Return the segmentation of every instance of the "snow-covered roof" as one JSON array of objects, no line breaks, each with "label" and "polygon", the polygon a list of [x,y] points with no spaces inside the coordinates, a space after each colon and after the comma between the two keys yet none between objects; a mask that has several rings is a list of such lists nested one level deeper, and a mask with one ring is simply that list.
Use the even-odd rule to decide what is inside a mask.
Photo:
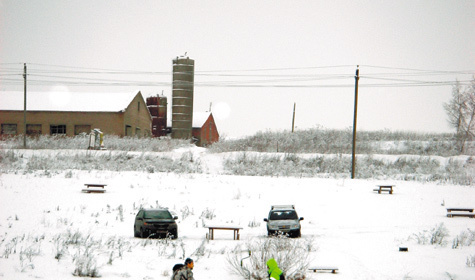
[{"label": "snow-covered roof", "polygon": [[[27,92],[27,110],[38,111],[70,111],[93,112],[118,112],[126,109],[127,107],[139,91],[115,93],[105,92]],[[24,104],[24,92],[0,91],[0,110],[23,110]]]},{"label": "snow-covered roof", "polygon": [[192,127],[195,128],[201,128],[207,120],[209,117],[211,113],[209,112],[193,112],[193,116]]},{"label": "snow-covered roof", "polygon": [[[193,116],[192,125],[193,128],[201,128],[207,120],[211,114],[210,112],[193,112]],[[167,119],[167,126],[170,127],[172,126],[172,115],[170,114]]]}]

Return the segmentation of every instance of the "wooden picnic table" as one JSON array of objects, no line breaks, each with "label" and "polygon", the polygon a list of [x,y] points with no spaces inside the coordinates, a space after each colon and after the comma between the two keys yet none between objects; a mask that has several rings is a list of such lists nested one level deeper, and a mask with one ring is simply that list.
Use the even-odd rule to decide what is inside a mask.
[{"label": "wooden picnic table", "polygon": [[394,189],[395,185],[375,185],[379,188],[373,190],[373,191],[377,191],[379,195],[380,194],[384,191],[388,191],[390,195],[391,194],[393,193],[393,187]]},{"label": "wooden picnic table", "polygon": [[239,230],[243,228],[242,227],[229,225],[206,225],[208,226],[204,226],[209,229],[209,234],[208,236],[209,240],[214,240],[214,230],[233,230],[234,234],[233,239],[235,240],[239,240],[240,236],[239,234]]},{"label": "wooden picnic table", "polygon": [[84,189],[82,189],[82,192],[91,193],[103,193],[107,190],[105,190],[105,186],[107,186],[107,184],[97,184],[93,183],[95,184],[83,184],[87,187]]},{"label": "wooden picnic table", "polygon": [[94,187],[98,187],[103,188],[108,185],[106,184],[91,184],[87,183],[89,184],[83,184],[88,187],[86,188]]},{"label": "wooden picnic table", "polygon": [[[459,207],[455,208],[447,208],[447,217],[453,218],[454,217],[464,217],[475,218],[475,214],[473,213],[474,209],[475,208],[468,208]],[[462,212],[464,213],[459,213]],[[455,210],[455,214],[454,212]]]},{"label": "wooden picnic table", "polygon": [[338,272],[338,268],[334,267],[329,267],[330,266],[326,267],[310,267],[307,269],[314,272],[323,271],[328,271],[334,274],[336,274]]}]

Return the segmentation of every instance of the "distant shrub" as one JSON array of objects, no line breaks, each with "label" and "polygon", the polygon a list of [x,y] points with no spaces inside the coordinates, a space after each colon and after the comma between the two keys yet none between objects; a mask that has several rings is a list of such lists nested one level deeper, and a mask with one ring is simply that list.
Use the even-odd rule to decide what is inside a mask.
[{"label": "distant shrub", "polygon": [[438,245],[443,246],[447,245],[447,241],[446,239],[449,235],[449,234],[448,230],[444,224],[445,223],[440,223],[434,227],[430,230],[424,230],[424,231],[417,234],[412,234],[411,238],[416,240],[418,244],[425,245],[429,244],[432,245]]},{"label": "distant shrub", "polygon": [[225,172],[232,175],[261,176],[284,176],[307,177],[312,177],[320,175],[337,174],[346,173],[350,166],[350,161],[348,157],[340,155],[336,156],[318,156],[307,158],[303,158],[287,154],[284,155],[248,153],[242,153],[235,156],[231,156],[225,159],[223,165]]},{"label": "distant shrub", "polygon": [[249,227],[251,228],[260,227],[261,223],[254,218],[253,220],[249,221],[248,226]]},{"label": "distant shrub", "polygon": [[73,258],[73,261],[75,268],[73,272],[73,276],[86,277],[90,277],[94,278],[96,277],[100,277],[99,270],[98,272],[96,257],[94,251],[92,247],[86,245],[83,252],[79,246],[77,251]]},{"label": "distant shrub", "polygon": [[[171,151],[177,148],[190,146],[191,144],[189,140],[179,139],[172,139],[168,137],[153,138],[121,137],[114,135],[104,135],[104,144],[107,150],[134,151],[149,151],[160,152]],[[47,135],[41,135],[34,137],[27,137],[27,149],[81,149],[85,150],[88,148],[89,140],[89,136],[85,134],[71,137],[57,135],[53,136]],[[3,148],[8,149],[24,149],[23,136],[21,135],[3,139],[2,144]]]},{"label": "distant shrub", "polygon": [[[163,172],[186,173],[202,173],[206,171],[200,158],[190,151],[183,153],[179,156],[153,153],[157,151],[171,151],[176,148],[191,146],[189,141],[166,138],[138,138],[107,136],[107,151],[86,150],[87,136],[68,137],[42,136],[28,139],[28,147],[40,149],[53,149],[46,152],[36,152],[28,153],[23,149],[10,150],[14,148],[22,148],[22,137],[13,137],[0,141],[0,146],[7,149],[0,149],[0,172],[22,172],[26,174],[36,172],[38,176],[52,176],[66,170],[65,177],[70,179],[73,175],[72,170],[86,170],[135,171],[151,173]],[[220,152],[239,151],[239,153],[228,153],[223,162],[223,173],[233,175],[266,176],[321,177],[348,178],[351,170],[351,131],[316,128],[293,133],[287,132],[261,132],[246,138],[234,140],[225,140],[212,144],[208,150],[212,152]],[[358,136],[356,166],[356,178],[389,179],[467,185],[475,185],[475,160],[470,155],[466,161],[459,157],[450,157],[456,154],[452,149],[454,136],[450,134],[419,134],[407,132],[378,131],[380,132],[360,132]],[[394,160],[378,157],[379,154],[402,154]],[[467,154],[474,154],[475,141],[467,143]],[[444,156],[443,159],[432,155]]]},{"label": "distant shrub", "polygon": [[469,255],[471,256],[467,257],[466,265],[469,267],[475,267],[475,255]]},{"label": "distant shrub", "polygon": [[[335,130],[318,127],[316,128],[296,131],[293,133],[289,131],[277,132],[259,132],[254,135],[239,139],[221,140],[210,147],[210,151],[218,153],[224,152],[247,151],[264,152],[297,153],[343,154],[351,154],[352,150],[352,130]],[[357,135],[357,142],[356,149],[358,154],[402,154],[425,155],[452,156],[459,154],[454,145],[455,141],[453,134],[445,133],[436,134],[434,133],[421,133],[398,131],[393,132],[385,130],[383,131],[359,131]],[[475,140],[469,143],[471,149],[467,149],[468,155],[473,155],[475,151]]]},{"label": "distant shrub", "polygon": [[[307,239],[303,238],[297,239],[292,239],[282,236],[261,239],[250,240],[243,249],[239,244],[234,251],[228,254],[227,261],[230,269],[246,279],[268,279],[266,261],[271,258],[274,258],[285,275],[286,279],[292,280],[305,279],[306,270],[311,260],[309,254],[315,250],[315,245],[309,245],[309,243],[313,244],[313,239]],[[242,252],[250,252],[250,256],[247,265],[241,265]]]},{"label": "distant shrub", "polygon": [[465,246],[470,246],[473,244],[475,244],[475,230],[473,230],[467,229],[467,231],[463,231],[458,235],[454,238],[452,245],[453,250],[454,249]]},{"label": "distant shrub", "polygon": [[190,173],[203,173],[200,159],[194,159],[192,155],[186,154],[179,159],[175,159],[170,156],[165,156],[157,154],[125,152],[119,151],[70,151],[66,152],[60,151],[54,151],[47,153],[36,153],[28,157],[18,156],[23,153],[17,150],[14,156],[12,153],[4,153],[9,155],[9,157],[19,158],[13,161],[9,160],[5,160],[1,167],[4,171],[11,170],[20,170],[26,173],[31,173],[37,171],[44,171],[48,173],[67,170],[65,177],[70,179],[72,175],[71,170],[100,170],[123,171],[141,171],[150,173],[161,172]]},{"label": "distant shrub", "polygon": [[188,206],[184,206],[180,211],[182,215],[181,216],[182,220],[184,220],[189,216],[195,215],[194,214],[194,210],[189,208]]},{"label": "distant shrub", "polygon": [[67,245],[65,241],[62,237],[64,237],[60,234],[57,235],[53,237],[54,251],[54,258],[58,260],[59,262],[67,253]]},{"label": "distant shrub", "polygon": [[207,209],[203,210],[200,216],[200,218],[205,219],[211,220],[216,217],[215,212],[214,214],[215,210],[213,209],[205,208]]},{"label": "distant shrub", "polygon": [[73,172],[70,170],[65,173],[65,178],[72,178],[73,176]]}]

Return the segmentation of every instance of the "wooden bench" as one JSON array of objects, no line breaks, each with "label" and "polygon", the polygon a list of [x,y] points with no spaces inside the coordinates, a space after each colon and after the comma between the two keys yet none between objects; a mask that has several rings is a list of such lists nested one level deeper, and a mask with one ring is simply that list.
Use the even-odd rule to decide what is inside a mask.
[{"label": "wooden bench", "polygon": [[314,272],[323,271],[327,271],[332,273],[335,274],[338,272],[338,268],[334,267],[311,267],[307,269]]},{"label": "wooden bench", "polygon": [[82,189],[82,192],[91,193],[104,193],[106,191],[105,188],[106,184],[83,184],[88,188]]},{"label": "wooden bench", "polygon": [[240,236],[239,235],[239,230],[243,228],[242,227],[234,226],[227,226],[229,225],[222,226],[218,226],[212,225],[214,226],[204,226],[209,229],[208,239],[210,240],[214,240],[214,230],[233,230],[234,234],[233,239],[235,240],[239,240]]},{"label": "wooden bench", "polygon": [[388,191],[390,195],[391,194],[393,193],[393,187],[395,187],[395,185],[377,185],[378,188],[377,189],[373,189],[373,191],[377,191],[379,195],[380,194],[384,191]]}]

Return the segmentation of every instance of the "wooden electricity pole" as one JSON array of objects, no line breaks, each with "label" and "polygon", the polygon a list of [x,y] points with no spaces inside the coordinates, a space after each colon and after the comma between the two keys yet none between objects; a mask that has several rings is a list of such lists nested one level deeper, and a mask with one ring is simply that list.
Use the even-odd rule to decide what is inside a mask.
[{"label": "wooden electricity pole", "polygon": [[294,131],[295,116],[296,103],[294,102],[293,114],[292,123],[292,134]]},{"label": "wooden electricity pole", "polygon": [[26,135],[27,131],[26,118],[27,100],[27,67],[25,62],[24,65],[24,71],[23,75],[24,81],[24,115],[23,126],[24,130],[23,137],[23,145],[25,149],[26,147]]},{"label": "wooden electricity pole", "polygon": [[355,168],[356,162],[355,162],[356,142],[356,134],[357,128],[356,130],[357,124],[357,113],[358,95],[358,91],[359,71],[359,66],[357,66],[357,68],[355,78],[355,90],[354,111],[353,131],[352,158],[352,164],[351,179],[355,179]]}]

